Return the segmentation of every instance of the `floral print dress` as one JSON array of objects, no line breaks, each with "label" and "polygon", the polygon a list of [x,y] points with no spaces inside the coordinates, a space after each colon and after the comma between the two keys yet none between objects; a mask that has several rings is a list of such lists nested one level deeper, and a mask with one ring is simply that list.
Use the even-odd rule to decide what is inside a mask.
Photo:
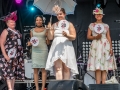
[{"label": "floral print dress", "polygon": [[8,28],[8,30],[7,28],[8,33],[5,44],[5,50],[7,55],[8,53],[8,52],[11,48],[15,48],[16,50],[15,56],[12,58],[10,58],[10,61],[8,61],[3,57],[0,58],[0,68],[1,66],[3,73],[3,77],[4,75],[5,79],[15,79],[13,78],[18,79],[24,79],[24,71],[25,73],[24,69],[24,65],[23,54],[23,49],[21,45],[21,33],[20,35],[19,31],[15,32],[12,30]]},{"label": "floral print dress", "polygon": [[[109,26],[106,24],[102,23],[104,27],[104,31],[102,32],[102,36],[100,40],[93,40],[91,44],[89,54],[87,68],[88,71],[104,70],[112,70],[117,68],[116,65],[116,63],[114,55],[112,56],[111,56],[110,60],[107,60],[107,58],[111,55],[109,54],[110,50],[110,44],[107,38],[106,37],[107,31],[109,30]],[[94,27],[96,23],[91,23],[89,26],[90,30],[92,31],[92,35],[95,36],[97,36],[97,34],[94,30]]]}]

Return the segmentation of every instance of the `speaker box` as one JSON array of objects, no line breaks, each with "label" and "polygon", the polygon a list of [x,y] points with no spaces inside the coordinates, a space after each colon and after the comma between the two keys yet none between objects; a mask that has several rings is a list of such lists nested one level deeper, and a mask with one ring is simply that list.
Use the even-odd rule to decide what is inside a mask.
[{"label": "speaker box", "polygon": [[[27,87],[25,83],[15,83],[15,84],[14,88],[15,86],[15,90],[27,90]],[[29,90],[29,89],[28,88],[28,90]]]},{"label": "speaker box", "polygon": [[80,82],[82,81],[76,80],[57,80],[55,81],[51,81],[48,86],[48,89],[46,90],[88,90],[88,88],[82,83]]},{"label": "speaker box", "polygon": [[120,90],[120,84],[90,84],[89,86],[89,90]]},{"label": "speaker box", "polygon": [[7,88],[7,84],[2,78],[0,81],[0,90],[9,90]]}]

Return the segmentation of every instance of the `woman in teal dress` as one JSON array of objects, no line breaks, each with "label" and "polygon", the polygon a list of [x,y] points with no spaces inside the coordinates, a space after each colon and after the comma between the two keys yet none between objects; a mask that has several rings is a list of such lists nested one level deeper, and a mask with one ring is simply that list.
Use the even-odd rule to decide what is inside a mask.
[{"label": "woman in teal dress", "polygon": [[44,21],[42,16],[36,16],[35,19],[35,23],[36,27],[32,29],[31,30],[30,34],[31,38],[33,37],[37,38],[39,42],[38,45],[34,46],[31,42],[28,42],[28,46],[32,45],[32,67],[34,70],[34,80],[35,82],[36,90],[40,90],[39,88],[38,81],[39,80],[38,73],[39,69],[43,70],[42,71],[42,88],[41,90],[44,90],[46,81],[46,69],[45,71],[46,62],[48,54],[48,49],[47,44],[49,43],[47,38],[46,35],[47,34],[46,30],[43,26],[43,23]]}]

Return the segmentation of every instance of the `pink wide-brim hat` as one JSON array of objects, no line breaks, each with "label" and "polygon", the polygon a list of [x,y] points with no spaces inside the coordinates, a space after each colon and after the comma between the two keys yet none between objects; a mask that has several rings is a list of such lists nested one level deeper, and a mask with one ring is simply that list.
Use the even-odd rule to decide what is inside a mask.
[{"label": "pink wide-brim hat", "polygon": [[17,21],[15,20],[17,20],[17,11],[13,11],[15,12],[10,13],[7,15],[0,18],[0,20],[5,21],[5,22],[9,20]]}]

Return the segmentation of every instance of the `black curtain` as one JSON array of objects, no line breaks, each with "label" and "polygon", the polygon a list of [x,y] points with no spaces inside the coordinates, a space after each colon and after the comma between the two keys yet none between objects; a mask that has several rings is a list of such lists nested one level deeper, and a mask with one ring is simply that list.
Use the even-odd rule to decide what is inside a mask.
[{"label": "black curtain", "polygon": [[[3,16],[3,10],[2,6],[3,0],[0,0],[0,17]],[[3,29],[4,24],[1,20],[0,23],[0,35]]]},{"label": "black curtain", "polygon": [[[1,17],[8,14],[10,12],[14,10],[16,8],[13,6],[14,0],[0,0],[0,17]],[[6,26],[5,22],[1,21],[0,22],[0,34],[3,30],[4,28],[5,30]]]}]

